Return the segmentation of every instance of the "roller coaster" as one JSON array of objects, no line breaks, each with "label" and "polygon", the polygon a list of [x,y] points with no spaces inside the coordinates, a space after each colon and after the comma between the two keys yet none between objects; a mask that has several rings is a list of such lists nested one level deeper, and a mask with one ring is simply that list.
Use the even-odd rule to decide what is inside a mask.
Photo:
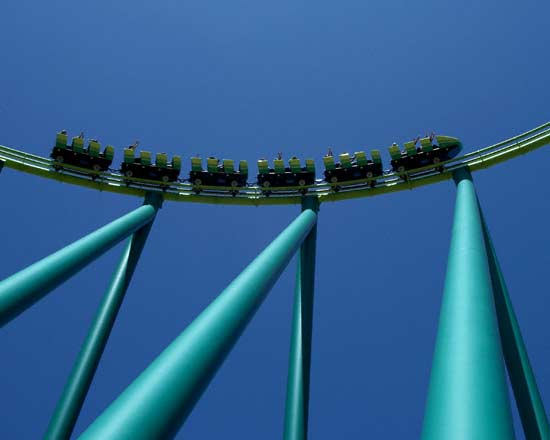
[{"label": "roller coaster", "polygon": [[[174,181],[174,176],[166,177],[165,184],[160,186],[158,181],[126,174],[116,171],[107,171],[105,165],[91,164],[92,169],[65,162],[62,168],[56,160],[30,154],[0,145],[0,159],[6,167],[51,179],[103,191],[144,197],[148,191],[162,191],[164,200],[169,201],[238,205],[267,205],[300,204],[305,189],[308,194],[317,196],[320,202],[334,201],[372,196],[410,189],[450,179],[455,169],[467,166],[471,172],[484,169],[526,153],[546,145],[550,137],[550,123],[547,123],[509,139],[447,160],[436,162],[437,166],[432,163],[407,169],[402,168],[383,174],[379,172],[367,177],[340,182],[336,181],[315,180],[311,185],[298,185],[279,188],[270,187],[268,191],[260,184],[246,184],[241,178],[235,183],[233,190],[228,190],[226,186],[205,185],[202,181],[196,184],[197,174],[203,172],[200,159],[196,158],[192,170],[193,182]],[[91,140],[90,147],[99,153],[97,141]],[[144,163],[151,164],[150,153],[144,155]],[[176,165],[171,165],[170,169],[179,169],[181,163],[176,158]],[[215,164],[209,166],[212,171],[217,170],[217,159]],[[112,150],[106,149],[107,156],[112,155]],[[342,155],[343,163],[350,158]],[[166,158],[161,156],[161,160],[166,164]],[[259,166],[263,165],[264,161],[260,159]],[[58,156],[55,151],[51,155]],[[374,158],[380,157],[375,153]]]},{"label": "roller coaster", "polygon": [[380,152],[374,149],[370,159],[362,152],[340,154],[337,163],[331,151],[323,158],[325,179],[316,179],[314,160],[306,160],[304,168],[295,156],[286,164],[278,156],[271,167],[266,159],[259,159],[256,182],[248,183],[248,163],[241,161],[237,169],[233,161],[208,158],[205,170],[200,157],[192,157],[189,178],[180,178],[181,157],[157,153],[154,163],[149,152],[126,148],[120,169],[112,169],[115,148],[108,146],[102,152],[98,140],[90,139],[86,148],[83,135],[73,138],[69,146],[67,131],[59,132],[49,159],[0,145],[0,166],[81,187],[144,198],[143,205],[0,282],[0,325],[6,325],[65,281],[121,241],[128,238],[119,263],[48,426],[45,438],[53,440],[70,438],[129,283],[158,210],[166,201],[234,205],[301,205],[302,212],[220,294],[81,435],[81,439],[138,439],[171,438],[177,433],[265,297],[296,252],[298,261],[287,387],[284,433],[285,440],[307,439],[308,426],[309,376],[310,363],[317,219],[320,204],[402,191],[453,179],[457,188],[455,213],[446,280],[422,434],[423,440],[460,439],[514,439],[514,434],[506,378],[508,373],[526,439],[550,439],[550,427],[491,237],[470,175],[550,144],[550,122],[501,142],[459,156],[462,145],[457,138],[438,135],[403,144],[403,150],[394,143],[389,149],[392,170],[384,171]]},{"label": "roller coaster", "polygon": [[[136,144],[124,149],[124,158],[119,171],[123,176],[127,186],[134,184],[133,177],[139,178],[138,183],[157,189],[165,190],[174,182],[190,182],[193,186],[193,191],[198,194],[204,191],[210,193],[228,193],[235,197],[243,188],[254,186],[248,183],[248,161],[241,160],[237,171],[233,159],[224,159],[221,165],[216,157],[208,157],[206,170],[202,165],[201,157],[191,157],[192,165],[188,180],[180,178],[181,164],[181,156],[175,155],[169,164],[167,153],[157,153],[153,164],[150,151],[141,151],[139,156],[135,157]],[[84,148],[84,134],[74,137],[69,146],[67,130],[62,130],[56,137],[56,143],[49,157],[55,160],[53,166],[56,171],[67,170],[82,175],[88,175],[93,181],[102,176],[100,171],[107,171],[112,164],[114,156],[114,147],[108,144],[102,154],[98,140],[91,139],[87,149]],[[405,143],[403,152],[395,142],[389,149],[392,158],[391,163],[393,170],[401,173],[404,180],[408,179],[410,174],[417,174],[417,169],[431,165],[441,173],[444,169],[440,162],[454,158],[463,146],[457,138],[432,135]],[[315,182],[315,165],[313,159],[305,159],[306,166],[302,168],[298,157],[292,157],[286,168],[280,152],[270,168],[267,159],[258,159],[257,187],[262,188],[262,195],[267,196],[294,193],[307,194]],[[367,159],[365,151],[358,151],[352,157],[347,153],[339,154],[340,162],[336,164],[331,148],[323,159],[326,169],[324,173],[326,182],[330,182],[333,191],[340,191],[343,186],[352,188],[366,183],[371,187],[376,186],[376,178],[389,173],[383,171],[381,155],[379,150],[372,150],[372,160]],[[365,183],[360,181],[367,178]]]}]

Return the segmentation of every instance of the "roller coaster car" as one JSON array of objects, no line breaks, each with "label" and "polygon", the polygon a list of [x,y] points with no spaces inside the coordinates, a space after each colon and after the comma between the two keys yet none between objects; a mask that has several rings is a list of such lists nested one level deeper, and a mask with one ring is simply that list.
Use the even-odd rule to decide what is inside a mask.
[{"label": "roller coaster car", "polygon": [[168,157],[166,153],[156,153],[155,164],[151,163],[151,153],[147,151],[141,151],[139,157],[134,157],[134,148],[126,148],[124,151],[124,161],[121,165],[120,171],[124,176],[144,179],[155,180],[163,182],[172,182],[177,180],[181,169],[181,156],[173,156],[171,164],[168,163]]},{"label": "roller coaster car", "polygon": [[114,148],[108,144],[105,148],[102,154],[100,151],[100,145],[97,140],[91,139],[87,148],[84,147],[84,138],[80,137],[74,137],[70,146],[67,145],[68,136],[66,132],[62,131],[56,135],[56,144],[53,148],[50,157],[55,160],[58,164],[53,166],[57,169],[61,168],[60,164],[64,163],[75,166],[89,169],[98,172],[108,170],[113,160],[114,154]]},{"label": "roller coaster car", "polygon": [[189,176],[190,182],[198,186],[202,185],[211,186],[218,186],[236,188],[246,186],[248,175],[248,163],[244,160],[239,161],[239,170],[235,170],[234,161],[229,159],[224,159],[220,165],[218,158],[210,157],[207,160],[207,170],[202,169],[202,159],[194,156],[191,160],[191,170]]},{"label": "roller coaster car", "polygon": [[[335,163],[333,155],[328,155],[323,158],[325,169],[324,175],[326,181],[330,183],[343,182],[381,176],[383,171],[381,156],[379,150],[372,150],[372,160],[368,160],[364,151],[355,152],[353,159],[348,153],[339,154],[340,163]],[[371,183],[373,187],[375,183],[374,179]]]},{"label": "roller coaster car", "polygon": [[279,187],[302,186],[313,185],[315,181],[315,165],[313,159],[305,159],[306,167],[301,167],[299,158],[294,157],[289,160],[289,167],[285,168],[283,159],[274,159],[274,168],[269,168],[267,160],[263,159],[258,160],[258,165],[259,173],[257,177],[257,181],[258,185],[264,188]]},{"label": "roller coaster car", "polygon": [[396,144],[388,148],[392,159],[391,164],[393,170],[400,173],[419,168],[428,166],[433,164],[439,171],[443,171],[443,167],[438,165],[439,163],[453,158],[458,155],[462,148],[462,144],[457,138],[446,136],[435,136],[436,144],[434,144],[431,139],[427,137],[420,139],[420,147],[417,148],[415,142],[408,142],[403,145],[405,149],[402,152]]}]

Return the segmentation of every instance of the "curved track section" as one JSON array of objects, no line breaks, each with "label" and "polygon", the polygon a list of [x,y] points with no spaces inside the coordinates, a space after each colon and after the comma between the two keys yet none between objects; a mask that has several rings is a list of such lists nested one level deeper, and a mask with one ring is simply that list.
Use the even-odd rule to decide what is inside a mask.
[{"label": "curved track section", "polygon": [[[162,192],[165,200],[169,201],[252,206],[297,204],[301,203],[302,194],[298,188],[271,189],[269,196],[258,185],[250,185],[239,189],[239,194],[231,195],[226,188],[205,186],[197,187],[189,183],[176,182],[162,188],[158,182],[126,177],[114,172],[94,173],[88,170],[66,165],[60,170],[55,169],[53,160],[2,146],[0,146],[0,159],[6,167],[45,178],[98,190],[143,197],[150,191]],[[438,182],[452,178],[452,172],[457,168],[467,166],[471,172],[484,169],[550,144],[550,123],[546,123],[527,132],[490,146],[441,163],[444,168],[442,172],[437,171],[431,166],[417,169],[412,172],[386,174],[375,179],[364,179],[336,185],[320,180],[307,188],[307,194],[317,196],[320,202],[335,201],[373,196],[414,188]],[[371,187],[372,180],[376,180],[376,187]]]}]

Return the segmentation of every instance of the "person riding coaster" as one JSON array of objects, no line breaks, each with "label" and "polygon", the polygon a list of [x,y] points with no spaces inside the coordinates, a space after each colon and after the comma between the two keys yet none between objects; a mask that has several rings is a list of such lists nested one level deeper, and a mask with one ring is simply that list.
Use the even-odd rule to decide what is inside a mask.
[{"label": "person riding coaster", "polygon": [[153,165],[151,158],[151,152],[142,150],[137,158],[135,155],[135,145],[124,149],[124,160],[119,171],[126,177],[159,181],[165,183],[177,181],[181,168],[181,157],[176,155],[173,156],[171,163],[168,163],[168,155],[165,153],[156,153],[155,162]]},{"label": "person riding coaster", "polygon": [[207,170],[203,169],[201,157],[196,156],[191,158],[191,170],[189,176],[189,180],[193,185],[200,186],[215,186],[235,188],[243,187],[247,185],[248,171],[248,162],[244,160],[239,161],[239,170],[235,169],[234,159],[223,159],[221,164],[216,157],[207,157]]},{"label": "person riding coaster", "polygon": [[258,160],[258,166],[259,172],[257,176],[257,182],[259,186],[266,189],[270,188],[293,187],[306,187],[315,183],[315,165],[313,159],[306,159],[305,163],[305,167],[302,167],[298,158],[294,155],[289,161],[289,166],[285,167],[281,152],[273,162],[273,168],[270,168],[267,159],[262,159]]},{"label": "person riding coaster", "polygon": [[[366,179],[370,179],[381,176],[383,171],[381,156],[379,150],[372,150],[371,155],[372,159],[368,159],[364,151],[355,152],[353,156],[346,152],[339,155],[340,162],[336,163],[330,147],[323,160],[325,165],[325,181],[334,184],[341,182],[345,182]],[[376,180],[371,180],[369,185],[373,186],[376,184]]]},{"label": "person riding coaster", "polygon": [[[58,171],[64,168],[64,164],[87,169],[94,172],[89,174],[93,179],[97,178],[100,172],[107,171],[111,165],[114,157],[114,148],[108,144],[101,153],[101,144],[95,139],[90,139],[87,147],[85,147],[85,141],[83,131],[79,136],[73,137],[70,146],[68,143],[68,135],[67,130],[61,130],[56,136],[56,143],[51,152],[50,156],[56,163],[52,166]],[[70,171],[79,172],[76,169]]]},{"label": "person riding coaster", "polygon": [[[407,142],[403,144],[404,149],[402,152],[398,145],[394,143],[389,149],[391,157],[391,164],[393,172],[403,173],[431,165],[434,165],[438,171],[442,172],[445,169],[439,164],[456,157],[462,148],[462,143],[455,137],[435,135],[431,135],[419,139],[420,143],[420,147],[416,147],[415,141]],[[437,143],[433,143],[434,139]]]}]

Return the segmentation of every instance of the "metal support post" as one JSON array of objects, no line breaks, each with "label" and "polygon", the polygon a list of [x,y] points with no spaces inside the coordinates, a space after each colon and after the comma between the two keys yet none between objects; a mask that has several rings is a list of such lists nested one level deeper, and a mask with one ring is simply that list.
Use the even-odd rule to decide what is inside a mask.
[{"label": "metal support post", "polygon": [[[61,440],[70,438],[111,332],[116,318],[154,220],[154,219],[133,234],[128,240],[117,268],[100,306],[63,391],[49,424],[47,432],[44,438],[48,440]],[[157,199],[151,197],[144,203],[150,203],[158,210],[162,203],[162,198],[157,195]]]},{"label": "metal support post", "polygon": [[507,288],[485,220],[482,218],[487,251],[493,286],[494,298],[503,351],[511,384],[513,389],[525,436],[527,440],[550,440],[550,427],[543,403],[541,398],[520,329]]},{"label": "metal support post", "polygon": [[0,159],[0,174],[4,166],[5,162],[5,161]]},{"label": "metal support post", "polygon": [[234,345],[297,249],[315,224],[317,216],[313,210],[308,209],[303,212],[201,313],[82,434],[81,439],[133,439],[172,438],[186,419]]},{"label": "metal support post", "polygon": [[156,208],[148,203],[108,224],[9,277],[0,282],[0,327],[6,324],[91,262],[134,232],[151,221],[155,216]]},{"label": "metal support post", "polygon": [[512,419],[493,298],[492,286],[483,233],[483,229],[474,186],[468,168],[461,168],[454,173],[457,190],[455,213],[445,286],[441,310],[422,435],[423,440],[494,439],[505,440],[514,438]]},{"label": "metal support post", "polygon": [[[314,283],[317,225],[315,225],[301,245],[297,266],[295,296],[293,314],[286,401],[284,440],[307,440],[310,379],[311,350],[314,296]],[[309,196],[302,199],[302,209],[311,209],[317,212],[319,208],[318,198]]]}]

